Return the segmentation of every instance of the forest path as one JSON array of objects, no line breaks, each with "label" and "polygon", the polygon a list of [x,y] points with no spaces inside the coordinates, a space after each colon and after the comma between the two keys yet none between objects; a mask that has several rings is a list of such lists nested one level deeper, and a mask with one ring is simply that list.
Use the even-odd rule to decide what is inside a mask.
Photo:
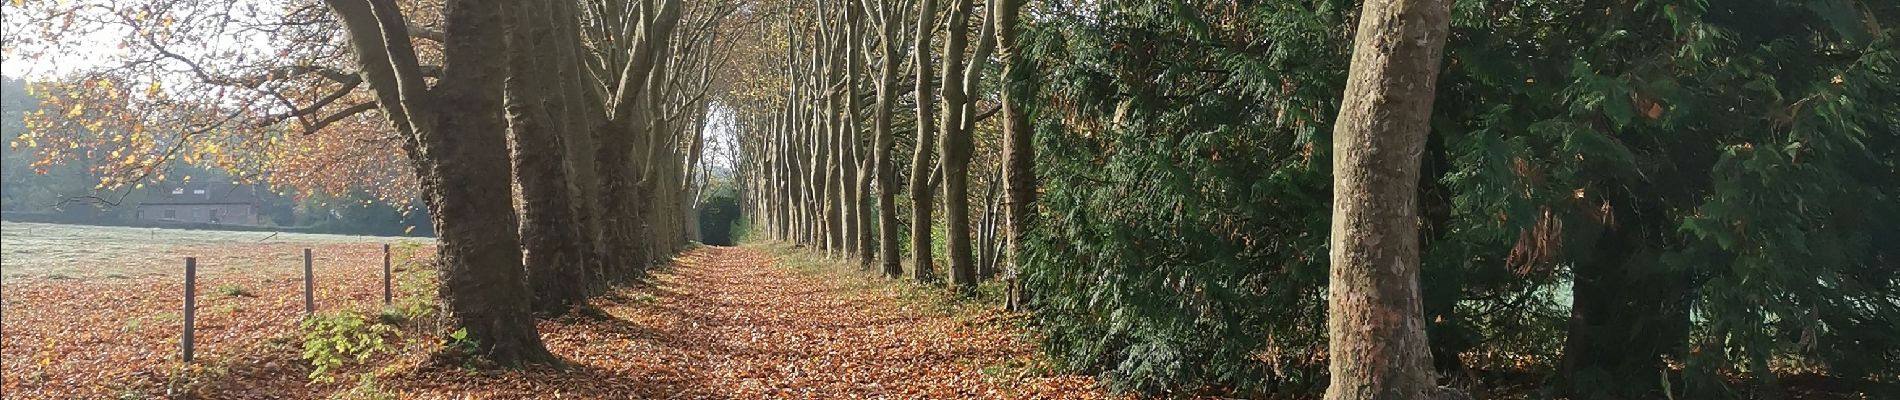
[{"label": "forest path", "polygon": [[1087,377],[1027,373],[1034,358],[1033,346],[1006,324],[992,320],[1001,313],[956,311],[915,300],[895,284],[846,284],[875,280],[847,273],[800,273],[754,248],[702,247],[676,258],[675,266],[656,273],[649,287],[623,290],[593,301],[607,315],[542,322],[541,329],[551,351],[569,360],[567,371],[523,371],[474,375],[458,370],[425,371],[398,377],[383,387],[403,398],[461,397],[467,395],[532,398],[841,399],[855,398],[932,399],[997,398],[1106,398]]}]

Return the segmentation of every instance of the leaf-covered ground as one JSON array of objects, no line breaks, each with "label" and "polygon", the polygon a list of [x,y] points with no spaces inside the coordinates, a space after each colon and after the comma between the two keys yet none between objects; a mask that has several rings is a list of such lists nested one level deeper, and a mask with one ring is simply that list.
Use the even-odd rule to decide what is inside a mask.
[{"label": "leaf-covered ground", "polygon": [[847,288],[838,278],[800,274],[755,249],[708,247],[678,257],[675,266],[656,275],[652,287],[623,291],[594,302],[605,315],[542,323],[541,328],[551,351],[569,360],[567,371],[542,370],[480,373],[454,368],[420,368],[380,378],[381,390],[401,398],[623,398],[714,399],[797,398],[801,399],[914,398],[1080,399],[1106,398],[1088,377],[1033,374],[1033,347],[993,311],[969,310],[954,311],[909,298],[903,289],[892,287]]},{"label": "leaf-covered ground", "polygon": [[[117,398],[154,389],[181,372],[179,342],[183,314],[181,253],[197,256],[202,270],[197,283],[196,352],[200,366],[222,364],[257,351],[272,339],[294,337],[304,311],[301,250],[313,246],[317,306],[321,311],[378,309],[382,305],[381,245],[369,243],[349,244],[232,244],[153,247],[153,253],[101,267],[141,271],[130,275],[59,277],[8,277],[3,287],[4,321],[0,328],[0,391],[7,398]],[[294,353],[286,363],[297,362]]]},{"label": "leaf-covered ground", "polygon": [[[901,399],[1085,399],[1117,397],[1097,389],[1093,378],[1049,373],[1039,366],[1031,340],[992,304],[953,302],[934,290],[853,274],[848,266],[777,248],[790,263],[756,249],[707,247],[682,255],[643,287],[620,290],[592,300],[590,311],[539,325],[550,350],[567,361],[564,369],[487,370],[428,363],[426,338],[400,338],[394,350],[334,374],[336,382],[312,383],[306,376],[312,368],[298,358],[296,321],[301,307],[294,279],[236,274],[201,282],[201,344],[210,355],[186,371],[176,357],[176,322],[153,316],[176,310],[178,284],[144,279],[98,280],[36,280],[6,286],[6,398],[395,398],[744,399],[767,398],[829,399],[876,398]],[[361,305],[373,311],[379,291],[351,290],[326,293],[319,302]],[[258,297],[219,297],[212,288],[234,281],[258,293]],[[337,271],[342,282],[364,287],[374,274]],[[126,318],[155,320],[144,326],[127,328]]]}]

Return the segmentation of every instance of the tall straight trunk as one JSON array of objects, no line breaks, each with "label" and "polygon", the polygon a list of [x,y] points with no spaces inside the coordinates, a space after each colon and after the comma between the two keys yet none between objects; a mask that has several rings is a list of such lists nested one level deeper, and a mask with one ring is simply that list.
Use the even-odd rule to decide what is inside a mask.
[{"label": "tall straight trunk", "polygon": [[[883,56],[876,84],[876,104],[873,120],[873,128],[875,132],[875,153],[873,158],[878,184],[877,204],[878,212],[878,258],[885,276],[892,278],[900,278],[903,272],[899,258],[897,206],[895,197],[897,188],[893,151],[895,144],[892,122],[896,99],[895,88],[899,66],[900,48],[898,32],[897,12],[887,12],[882,19],[879,41]],[[894,10],[898,5],[885,4],[884,10]]]},{"label": "tall straight trunk", "polygon": [[929,176],[932,169],[932,154],[935,130],[928,122],[934,120],[934,106],[937,99],[931,94],[930,75],[933,71],[929,50],[936,10],[936,0],[921,0],[919,14],[917,19],[913,61],[915,68],[916,127],[918,131],[909,182],[909,193],[911,197],[911,247],[915,280],[928,281],[934,279],[934,269],[932,265],[931,232],[932,219],[931,215],[932,195],[929,185]]},{"label": "tall straight trunk", "polygon": [[774,149],[778,156],[774,179],[780,196],[775,205],[780,207],[778,218],[781,222],[779,240],[794,241],[797,223],[795,184],[797,175],[795,169],[796,159],[793,153],[794,143],[790,133],[791,123],[789,105],[786,110],[781,111],[781,122],[776,133]]},{"label": "tall straight trunk", "polygon": [[1333,154],[1334,191],[1331,232],[1328,328],[1331,383],[1324,397],[1329,400],[1428,399],[1441,395],[1433,377],[1420,296],[1416,190],[1422,153],[1428,133],[1435,86],[1448,29],[1449,0],[1368,0],[1363,6],[1343,103],[1335,124]]},{"label": "tall straight trunk", "polygon": [[[814,62],[808,83],[813,101],[806,109],[806,140],[811,159],[808,167],[810,175],[809,211],[813,222],[811,243],[829,253],[833,244],[831,224],[835,221],[830,199],[835,198],[835,186],[830,185],[830,166],[828,162],[830,143],[829,116],[824,111],[831,98],[825,88],[829,74],[822,66],[823,62]],[[818,61],[822,44],[813,46],[811,58]]]},{"label": "tall straight trunk", "polygon": [[846,174],[849,182],[847,199],[851,217],[849,231],[853,236],[848,239],[851,254],[856,257],[860,267],[868,269],[871,259],[870,248],[872,235],[867,198],[872,175],[866,171],[869,158],[865,153],[863,136],[861,78],[864,74],[863,56],[863,3],[850,0],[846,6],[847,20],[845,35],[846,50],[844,56],[846,60],[845,67],[846,126],[848,131],[846,143],[850,156]]},{"label": "tall straight trunk", "polygon": [[832,243],[830,239],[831,225],[835,220],[829,207],[832,190],[836,188],[830,184],[830,171],[827,159],[830,132],[827,128],[821,106],[807,111],[813,121],[806,131],[809,138],[808,150],[812,153],[812,162],[809,166],[811,175],[811,192],[808,197],[810,202],[809,209],[814,223],[812,243],[819,248],[828,252]]},{"label": "tall straight trunk", "polygon": [[671,76],[675,58],[656,55],[652,68],[645,77],[646,83],[640,100],[633,105],[646,113],[631,120],[632,124],[645,126],[636,142],[635,176],[643,196],[643,203],[647,208],[641,215],[638,226],[639,238],[645,244],[645,265],[658,265],[671,256],[671,222],[675,215],[672,206],[673,198],[665,173],[674,150],[670,145],[674,132],[665,117],[664,103],[669,102],[667,83]]},{"label": "tall straight trunk", "polygon": [[506,126],[502,116],[502,84],[508,70],[498,60],[505,56],[504,2],[477,0],[448,0],[444,6],[444,64],[438,85],[430,90],[424,81],[399,8],[389,0],[326,0],[344,22],[360,65],[378,93],[378,102],[398,131],[410,134],[415,148],[411,155],[438,235],[438,269],[442,280],[437,291],[452,326],[463,329],[480,354],[504,366],[553,361],[538,335],[528,306],[531,297],[525,281],[510,192]]},{"label": "tall straight trunk", "polygon": [[745,158],[754,160],[756,179],[752,180],[757,198],[748,215],[765,222],[754,227],[756,232],[761,232],[770,240],[783,240],[781,233],[784,221],[781,213],[783,208],[779,203],[780,192],[777,186],[779,155],[775,140],[780,129],[780,112],[774,111],[770,116],[764,134],[772,136],[754,140],[754,150],[748,153],[757,155]]},{"label": "tall straight trunk", "polygon": [[827,250],[832,257],[846,257],[846,241],[849,236],[846,200],[848,193],[845,174],[848,162],[844,144],[846,130],[838,113],[842,107],[837,100],[841,100],[842,95],[834,95],[832,101],[828,101],[826,112],[827,148],[831,155],[827,160],[827,217],[828,225]]},{"label": "tall straight trunk", "polygon": [[633,167],[635,150],[636,127],[644,124],[621,121],[607,121],[605,126],[599,129],[602,133],[596,161],[597,175],[601,182],[600,188],[602,211],[601,227],[604,259],[612,269],[609,275],[610,279],[623,280],[632,278],[644,267],[648,257],[641,230],[642,214],[648,205]]},{"label": "tall straight trunk", "polygon": [[1023,250],[1025,233],[1033,224],[1037,180],[1034,168],[1035,149],[1033,143],[1033,133],[1025,103],[1032,100],[1036,93],[1032,60],[1022,53],[1020,14],[1027,0],[1001,0],[995,15],[998,47],[1003,66],[1004,86],[1001,115],[1003,119],[1003,165],[1006,218],[1004,238],[1005,274],[1010,288],[1006,303],[1009,310],[1018,311],[1023,309],[1028,297],[1020,275],[1020,262]]},{"label": "tall straight trunk", "polygon": [[703,156],[705,138],[704,133],[708,123],[706,107],[700,106],[693,112],[694,117],[688,126],[692,127],[692,139],[686,160],[681,189],[682,196],[681,200],[684,213],[684,237],[688,240],[704,242],[699,225],[699,216],[698,199],[700,194],[697,179],[702,172],[698,166]]},{"label": "tall straight trunk", "polygon": [[[944,111],[941,120],[940,146],[943,152],[944,194],[944,205],[946,217],[946,242],[953,284],[961,290],[968,291],[975,289],[978,276],[973,258],[969,203],[968,170],[973,154],[973,135],[974,121],[970,120],[974,101],[971,96],[975,88],[975,79],[980,76],[981,64],[986,62],[991,18],[985,16],[982,34],[977,36],[978,46],[966,61],[965,52],[969,39],[969,19],[975,8],[974,0],[955,0],[949,18],[941,82]],[[994,6],[986,6],[985,11],[994,11]]]},{"label": "tall straight trunk", "polygon": [[576,209],[575,223],[580,236],[584,283],[590,291],[602,291],[606,289],[607,277],[605,259],[602,252],[600,216],[599,187],[594,167],[596,142],[595,131],[604,114],[597,96],[590,96],[587,77],[590,72],[580,61],[581,36],[576,26],[580,23],[572,2],[555,2],[550,4],[552,22],[557,34],[558,89],[567,107],[559,118],[558,124],[566,152],[564,158]]},{"label": "tall straight trunk", "polygon": [[[799,222],[797,242],[814,247],[823,245],[818,230],[820,214],[815,200],[820,189],[817,171],[820,167],[812,154],[815,143],[815,129],[811,113],[811,107],[802,103],[810,99],[800,97],[793,107],[795,117],[792,135],[795,160],[792,164],[795,172],[794,184],[796,193],[797,215]],[[800,82],[805,85],[810,82]]]},{"label": "tall straight trunk", "polygon": [[538,336],[528,309],[529,292],[526,288],[514,223],[494,224],[481,221],[504,221],[514,215],[507,178],[506,127],[502,117],[501,86],[505,73],[496,60],[502,57],[503,2],[477,0],[450,0],[444,4],[445,63],[439,84],[430,92],[438,103],[433,133],[425,134],[425,143],[444,159],[433,164],[437,192],[436,233],[441,243],[438,257],[442,271],[439,294],[458,326],[468,329],[466,336],[498,363],[544,362],[552,358]]},{"label": "tall straight trunk", "polygon": [[985,189],[983,198],[983,216],[978,225],[977,232],[978,258],[977,273],[979,280],[987,280],[995,277],[997,262],[1000,257],[998,226],[1001,225],[1000,190],[1001,178],[1000,174],[993,174],[985,180]]},{"label": "tall straight trunk", "polygon": [[564,146],[555,115],[565,115],[567,106],[559,93],[550,93],[545,89],[560,87],[554,77],[537,68],[553,62],[555,57],[555,31],[547,3],[525,3],[514,7],[512,32],[509,36],[510,51],[508,55],[510,74],[505,85],[507,118],[512,141],[514,174],[521,190],[522,199],[520,232],[524,258],[535,300],[533,306],[537,313],[552,316],[564,313],[584,298],[581,238],[575,214],[574,194],[568,182]]},{"label": "tall straight trunk", "polygon": [[843,129],[840,125],[839,113],[841,94],[832,87],[841,80],[841,69],[834,56],[841,41],[830,38],[828,32],[820,32],[826,39],[820,47],[824,58],[817,90],[823,98],[819,119],[821,133],[819,145],[825,155],[818,164],[822,166],[825,190],[822,199],[825,214],[824,249],[829,256],[836,257],[841,254],[843,241],[842,189],[841,180],[842,139]]}]

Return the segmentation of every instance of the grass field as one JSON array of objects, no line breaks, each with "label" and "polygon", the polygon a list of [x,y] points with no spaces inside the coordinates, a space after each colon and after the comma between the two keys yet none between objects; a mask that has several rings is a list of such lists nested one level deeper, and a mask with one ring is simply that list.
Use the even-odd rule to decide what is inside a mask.
[{"label": "grass field", "polygon": [[[182,269],[182,258],[189,256],[199,257],[200,273],[213,274],[240,270],[301,272],[301,249],[305,247],[330,247],[343,244],[381,244],[416,239],[409,238],[290,233],[219,231],[0,222],[0,273],[7,279],[119,278],[158,275],[177,275]],[[332,254],[316,253],[319,260]]]},{"label": "grass field", "polygon": [[379,309],[382,305],[382,244],[395,244],[396,296],[427,296],[434,283],[411,278],[427,275],[427,260],[434,256],[429,243],[400,238],[258,232],[232,232],[18,223],[5,223],[0,229],[4,236],[4,280],[0,282],[0,310],[5,319],[0,331],[0,392],[7,398],[131,398],[174,390],[168,382],[184,367],[178,349],[182,326],[183,256],[198,257],[200,273],[197,283],[197,360],[190,369],[214,368],[231,359],[264,351],[274,340],[294,336],[303,314],[302,250],[309,247],[314,253],[315,301],[318,312]]}]

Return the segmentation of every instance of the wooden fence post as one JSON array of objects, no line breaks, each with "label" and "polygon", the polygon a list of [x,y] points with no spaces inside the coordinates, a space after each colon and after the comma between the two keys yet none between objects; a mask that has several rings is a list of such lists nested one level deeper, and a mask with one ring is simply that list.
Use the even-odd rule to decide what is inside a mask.
[{"label": "wooden fence post", "polygon": [[183,324],[181,342],[181,351],[183,360],[188,363],[194,359],[194,345],[196,277],[196,262],[195,257],[185,257],[185,266]]},{"label": "wooden fence post", "polygon": [[306,318],[314,314],[314,291],[312,251],[310,248],[305,248],[303,253],[304,267],[304,297],[306,309]]},{"label": "wooden fence post", "polygon": [[386,306],[392,303],[392,290],[391,277],[392,273],[391,262],[391,246],[388,244],[383,244],[383,276],[384,302]]}]

